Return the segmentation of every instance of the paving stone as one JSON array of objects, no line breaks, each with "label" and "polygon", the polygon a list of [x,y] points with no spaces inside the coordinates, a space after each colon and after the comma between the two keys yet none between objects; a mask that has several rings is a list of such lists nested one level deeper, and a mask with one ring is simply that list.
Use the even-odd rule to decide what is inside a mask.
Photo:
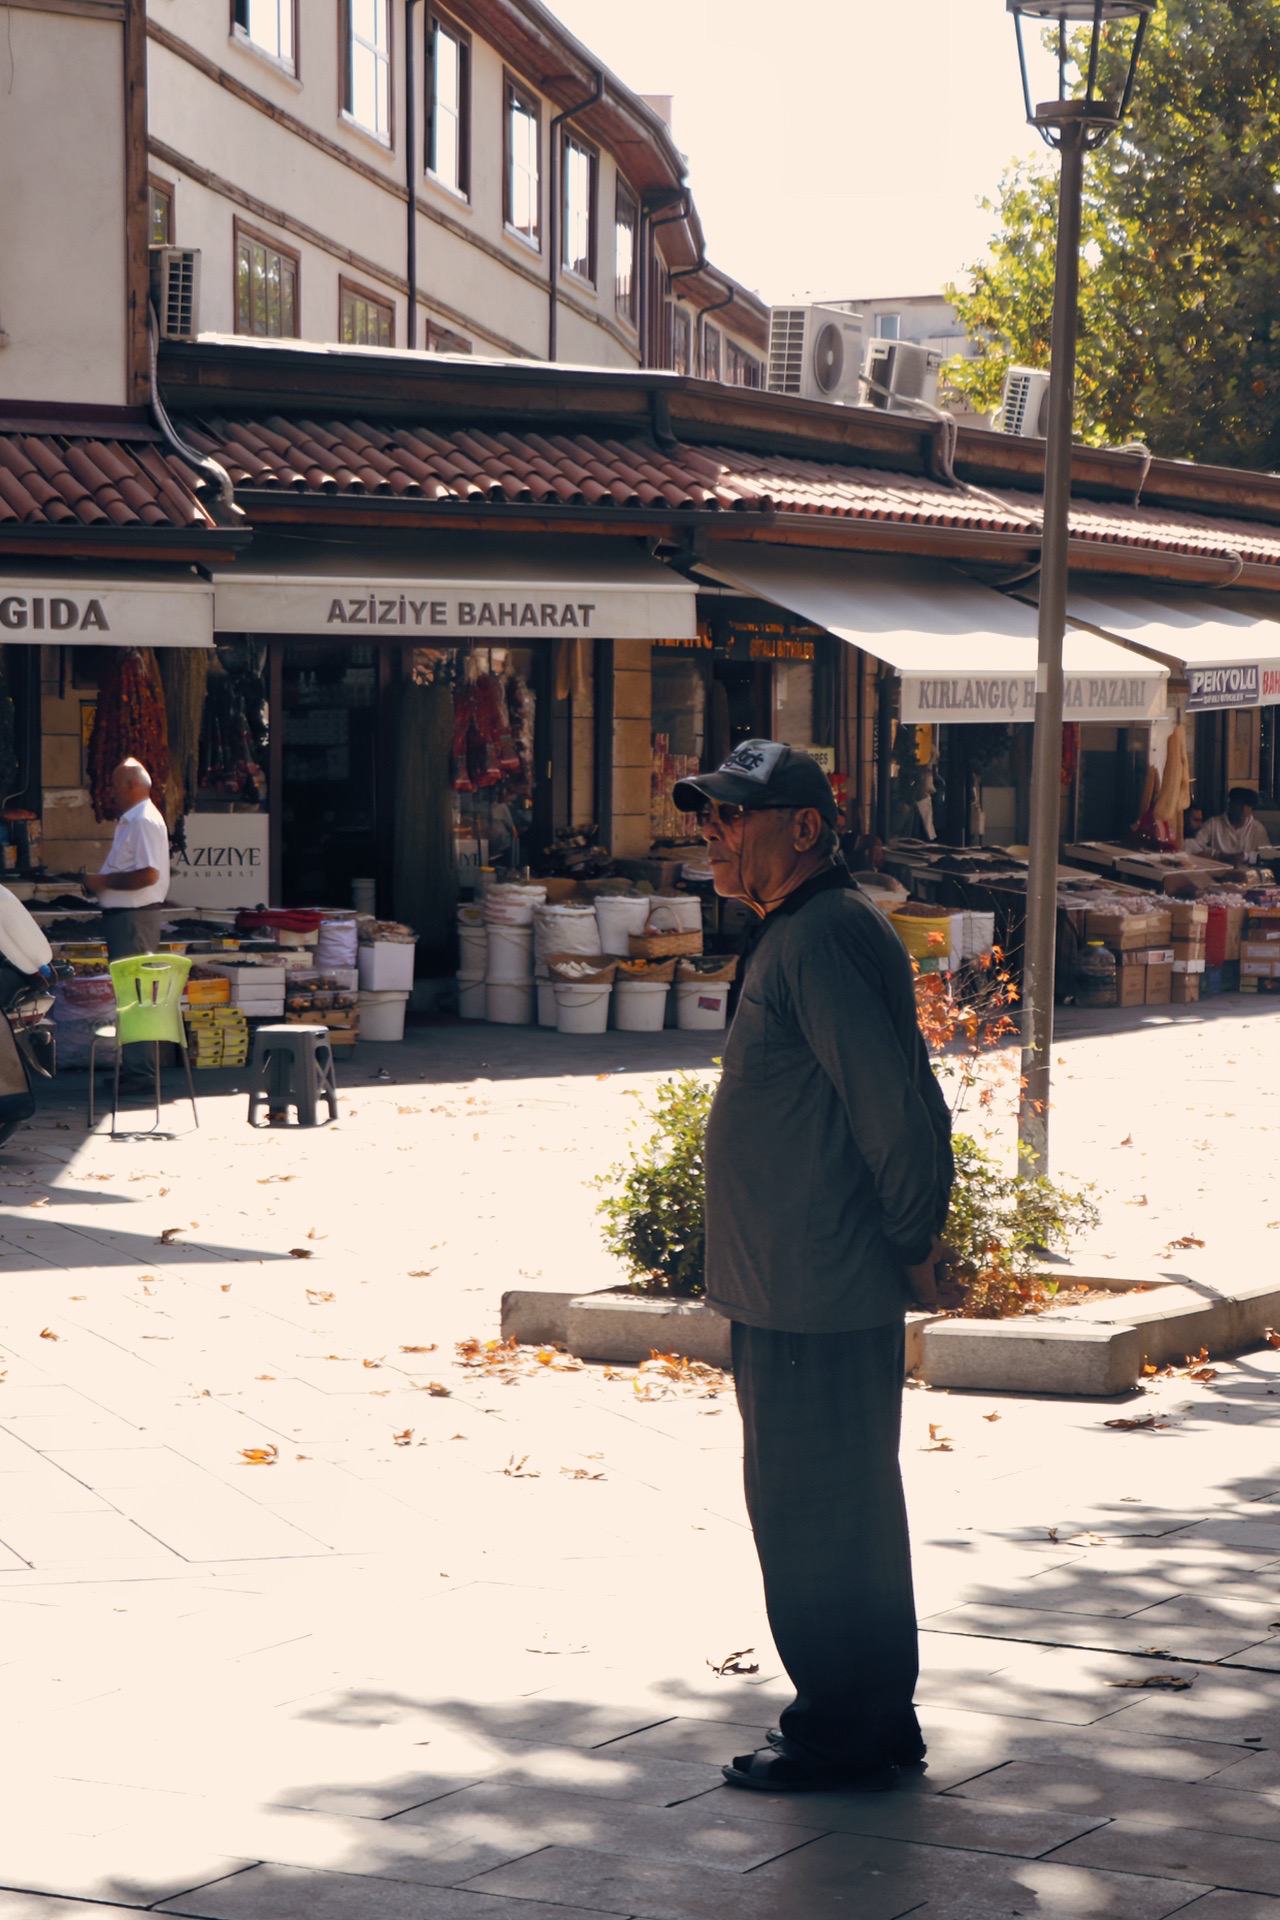
[{"label": "paving stone", "polygon": [[[528,1746],[521,1758],[489,1775],[489,1785],[558,1789],[655,1807],[673,1806],[722,1787],[720,1767],[726,1754],[722,1751],[720,1761],[697,1764],[643,1753],[624,1740],[591,1752],[561,1747]],[[717,1729],[722,1750],[726,1745],[725,1728]]]},{"label": "paving stone", "polygon": [[1263,1895],[1217,1890],[1197,1900],[1180,1911],[1179,1920],[1280,1920],[1280,1900],[1273,1900]]},{"label": "paving stone", "polygon": [[11,1891],[58,1894],[65,1897],[144,1907],[240,1870],[247,1862],[175,1842],[151,1825],[145,1833],[109,1833],[88,1838],[73,1838],[52,1827],[26,1827],[18,1832],[6,1831],[2,1875]]},{"label": "paving stone", "polygon": [[1136,1653],[1155,1648],[1188,1660],[1214,1661],[1242,1651],[1258,1637],[1248,1628],[1227,1623],[1181,1625],[1168,1619],[1158,1607],[1123,1619],[1008,1605],[971,1605],[936,1615],[924,1623],[931,1632],[1003,1638],[1022,1642]]},{"label": "paving stone", "polygon": [[1065,1758],[1055,1762],[1012,1762],[957,1787],[952,1794],[977,1809],[996,1808],[1030,1813],[1064,1812],[1094,1821],[1118,1817],[1165,1831],[1195,1829],[1230,1835],[1272,1837],[1280,1828],[1280,1792],[1245,1791],[1243,1780],[1232,1782],[1230,1772],[1213,1783],[1189,1785],[1151,1778],[1135,1778],[1123,1772]]},{"label": "paving stone", "polygon": [[[986,1804],[971,1808],[963,1799],[939,1794],[927,1775],[909,1790],[880,1795],[848,1793],[807,1793],[800,1796],[759,1793],[752,1797],[766,1820],[821,1831],[881,1837],[918,1844],[1033,1858],[1046,1854],[1065,1843],[1068,1828],[1080,1835],[1107,1816],[1079,1813],[1061,1803],[1051,1809],[1028,1808],[1025,1815],[1003,1800],[998,1810]],[[727,1802],[746,1799],[741,1790],[725,1787],[699,1804],[710,1814]]]},{"label": "paving stone", "polygon": [[470,1883],[478,1895],[507,1896],[506,1903],[490,1899],[501,1915],[509,1905],[512,1920],[524,1920],[540,1900],[574,1902],[573,1913],[583,1909],[645,1920],[801,1920],[891,1920],[905,1913],[901,1888],[871,1880],[857,1886],[857,1907],[851,1907],[848,1887],[805,1888],[803,1903],[798,1906],[793,1887],[765,1885],[759,1873],[737,1874],[712,1868],[549,1845]]},{"label": "paving stone", "polygon": [[445,1840],[481,1836],[513,1853],[531,1851],[544,1844],[638,1855],[744,1872],[811,1837],[815,1830],[792,1824],[778,1825],[755,1817],[752,1807],[726,1809],[719,1796],[697,1799],[675,1807],[616,1806],[588,1794],[483,1784],[397,1817],[389,1827],[409,1826]]},{"label": "paving stone", "polygon": [[572,1920],[585,1909],[563,1903],[497,1901],[477,1893],[453,1889],[436,1889],[388,1879],[373,1880],[357,1875],[260,1865],[159,1907],[158,1911],[210,1920],[508,1920],[532,1920]]},{"label": "paving stone", "polygon": [[1250,1892],[1280,1895],[1280,1840],[1226,1834],[1171,1824],[1167,1830],[1141,1823],[1127,1815],[1122,1815],[1059,1850],[1053,1858],[1073,1864],[1130,1874],[1151,1874]]}]

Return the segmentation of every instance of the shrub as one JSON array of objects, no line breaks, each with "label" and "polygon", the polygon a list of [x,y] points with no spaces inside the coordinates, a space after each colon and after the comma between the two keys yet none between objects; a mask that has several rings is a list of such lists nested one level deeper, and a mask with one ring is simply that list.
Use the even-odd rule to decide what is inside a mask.
[{"label": "shrub", "polygon": [[963,1288],[963,1303],[959,1310],[963,1317],[1001,1318],[1048,1305],[1056,1288],[1041,1277],[1039,1256],[1044,1252],[1065,1250],[1078,1233],[1096,1225],[1099,1217],[1089,1189],[1073,1194],[1025,1167],[1020,1177],[1003,1170],[997,1160],[967,1133],[953,1134],[956,1177],[945,1236],[953,1254],[950,1272]]},{"label": "shrub", "polygon": [[705,1248],[703,1142],[715,1084],[681,1073],[659,1086],[656,1104],[645,1113],[654,1124],[643,1140],[632,1146],[629,1163],[616,1165],[594,1183],[598,1187],[619,1189],[599,1203],[606,1246],[619,1258],[636,1287],[683,1297],[698,1297],[704,1292]]}]

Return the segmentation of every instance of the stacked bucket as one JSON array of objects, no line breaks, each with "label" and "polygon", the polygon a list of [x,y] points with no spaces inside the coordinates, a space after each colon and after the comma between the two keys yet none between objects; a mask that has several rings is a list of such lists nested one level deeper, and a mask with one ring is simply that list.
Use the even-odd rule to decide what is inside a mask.
[{"label": "stacked bucket", "polygon": [[534,933],[534,969],[538,1025],[554,1029],[557,1025],[556,985],[549,966],[551,955],[592,954],[600,952],[598,925],[594,908],[588,905],[560,905],[544,903],[535,908],[533,917]]},{"label": "stacked bucket", "polygon": [[459,906],[457,918],[459,950],[458,991],[460,1017],[464,1019],[483,1020],[487,1019],[487,989],[486,985],[488,938],[481,905],[465,903]]},{"label": "stacked bucket", "polygon": [[486,936],[486,1016],[489,1022],[501,1024],[531,1024],[534,1017],[533,917],[536,908],[545,904],[546,886],[535,883],[509,883],[489,888],[480,907]]}]

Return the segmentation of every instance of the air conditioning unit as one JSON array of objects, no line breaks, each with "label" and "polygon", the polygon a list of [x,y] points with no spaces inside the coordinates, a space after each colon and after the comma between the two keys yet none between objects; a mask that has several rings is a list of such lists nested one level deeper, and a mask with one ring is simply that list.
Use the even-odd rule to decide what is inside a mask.
[{"label": "air conditioning unit", "polygon": [[1005,380],[1001,404],[995,419],[996,430],[1015,436],[1045,438],[1047,429],[1050,379],[1050,373],[1040,370],[1015,367],[1009,370]]},{"label": "air conditioning unit", "polygon": [[771,310],[767,386],[772,392],[848,405],[858,404],[861,397],[861,376],[866,340],[865,323],[861,315],[819,305],[775,308]]},{"label": "air conditioning unit", "polygon": [[199,332],[200,250],[153,244],[150,248],[150,298],[157,314],[160,338],[167,340],[193,340]]},{"label": "air conditioning unit", "polygon": [[872,341],[866,357],[865,372],[870,383],[867,390],[867,403],[882,410],[911,411],[911,403],[918,400],[936,408],[942,356],[939,352],[915,343],[899,340],[877,339]]}]

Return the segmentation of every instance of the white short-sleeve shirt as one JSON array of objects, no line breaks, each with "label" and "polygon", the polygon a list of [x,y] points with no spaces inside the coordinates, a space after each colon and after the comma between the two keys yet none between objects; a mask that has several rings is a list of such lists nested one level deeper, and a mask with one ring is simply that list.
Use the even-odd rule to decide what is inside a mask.
[{"label": "white short-sleeve shirt", "polygon": [[164,819],[150,799],[141,801],[122,815],[117,825],[111,849],[101,868],[103,875],[135,872],[145,868],[155,868],[159,877],[154,884],[134,891],[106,889],[98,896],[102,907],[144,908],[162,903],[167,895],[170,877],[169,838]]}]

